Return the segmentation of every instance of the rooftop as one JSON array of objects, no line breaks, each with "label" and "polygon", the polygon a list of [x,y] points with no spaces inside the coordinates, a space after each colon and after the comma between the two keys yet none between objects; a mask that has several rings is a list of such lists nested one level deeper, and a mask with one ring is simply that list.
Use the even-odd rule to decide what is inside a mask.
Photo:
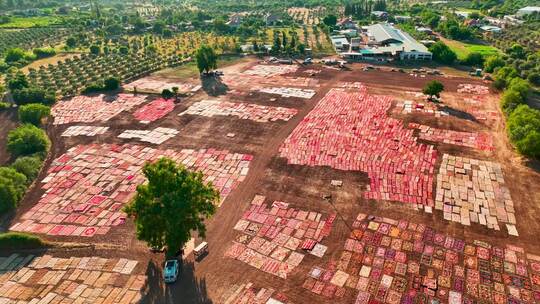
[{"label": "rooftop", "polygon": [[368,34],[370,38],[380,44],[384,45],[382,48],[392,51],[397,51],[401,50],[408,51],[429,52],[427,48],[423,45],[417,41],[407,33],[400,30],[387,23],[378,23],[367,27]]}]

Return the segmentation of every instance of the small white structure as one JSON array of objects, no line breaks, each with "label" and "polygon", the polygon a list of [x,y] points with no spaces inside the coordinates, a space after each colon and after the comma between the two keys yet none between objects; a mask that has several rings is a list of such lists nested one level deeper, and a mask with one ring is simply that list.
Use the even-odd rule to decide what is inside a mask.
[{"label": "small white structure", "polygon": [[349,50],[350,44],[346,37],[342,35],[338,36],[332,36],[330,37],[333,45],[337,52],[338,51]]},{"label": "small white structure", "polygon": [[517,11],[516,16],[521,18],[528,15],[535,13],[539,13],[540,15],[540,6],[529,6],[522,8]]},{"label": "small white structure", "polygon": [[501,33],[502,31],[502,29],[500,27],[488,25],[484,25],[486,26],[481,26],[480,29],[485,32],[490,33]]},{"label": "small white structure", "polygon": [[204,241],[205,242],[200,243],[193,251],[195,258],[198,258],[202,256],[208,252],[208,243]]}]

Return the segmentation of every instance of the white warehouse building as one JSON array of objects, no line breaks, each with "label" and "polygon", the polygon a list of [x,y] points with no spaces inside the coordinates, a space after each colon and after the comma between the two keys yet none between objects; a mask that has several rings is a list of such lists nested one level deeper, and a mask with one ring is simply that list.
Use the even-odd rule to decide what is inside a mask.
[{"label": "white warehouse building", "polygon": [[342,53],[342,56],[347,59],[357,60],[376,59],[423,60],[432,60],[432,54],[424,45],[417,41],[407,33],[400,30],[387,23],[379,23],[373,25],[362,27],[365,31],[363,45],[358,52],[352,52]]}]

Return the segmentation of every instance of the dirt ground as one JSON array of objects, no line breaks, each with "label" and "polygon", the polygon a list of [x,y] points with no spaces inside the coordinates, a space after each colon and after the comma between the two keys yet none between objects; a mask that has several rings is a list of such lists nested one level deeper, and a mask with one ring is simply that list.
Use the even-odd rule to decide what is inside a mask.
[{"label": "dirt ground", "polygon": [[[340,249],[350,232],[350,225],[359,212],[425,224],[447,234],[469,240],[478,239],[501,245],[508,244],[522,246],[531,252],[540,253],[540,243],[537,236],[540,232],[540,224],[535,215],[540,212],[540,174],[535,163],[525,162],[512,148],[506,137],[502,118],[492,122],[482,122],[451,116],[440,118],[422,114],[408,115],[392,113],[392,115],[407,122],[416,122],[435,127],[461,131],[481,131],[490,133],[494,139],[495,151],[491,153],[433,142],[439,152],[499,162],[502,167],[516,207],[518,238],[474,224],[468,227],[442,220],[442,214],[429,214],[415,210],[404,204],[363,199],[362,194],[369,182],[367,173],[336,170],[328,167],[310,167],[288,164],[285,159],[278,157],[279,146],[298,124],[328,91],[342,82],[361,82],[368,86],[371,93],[389,95],[399,99],[407,98],[405,91],[419,91],[428,80],[437,79],[445,84],[446,92],[442,96],[443,105],[466,112],[468,105],[455,94],[458,85],[462,83],[484,84],[479,79],[436,76],[419,77],[404,73],[378,70],[362,71],[362,65],[352,65],[351,71],[340,71],[320,66],[301,67],[296,73],[287,76],[306,76],[305,69],[322,71],[312,77],[319,80],[320,85],[312,99],[288,98],[256,92],[249,92],[249,88],[234,88],[236,92],[221,97],[232,101],[297,108],[299,113],[288,121],[261,123],[230,117],[206,117],[190,115],[177,116],[194,102],[208,98],[216,92],[203,90],[190,97],[183,98],[173,111],[163,118],[146,126],[134,120],[132,113],[123,113],[106,123],[112,131],[92,138],[82,137],[63,138],[59,136],[68,126],[47,126],[53,145],[47,164],[73,146],[89,143],[126,143],[130,141],[116,138],[124,129],[142,129],[160,126],[178,129],[180,134],[162,144],[161,148],[216,148],[254,155],[247,178],[238,188],[231,193],[212,219],[207,222],[207,240],[210,254],[198,263],[191,257],[186,260],[179,281],[173,285],[165,286],[160,278],[163,255],[150,253],[144,244],[135,239],[133,222],[129,219],[126,224],[111,230],[108,234],[90,239],[58,237],[45,237],[53,241],[89,243],[101,248],[94,254],[135,258],[148,267],[149,284],[144,303],[222,303],[224,294],[235,284],[253,282],[260,286],[278,290],[294,303],[327,303],[327,299],[301,288],[306,274],[313,265],[322,265],[332,258],[339,259]],[[308,254],[288,279],[284,280],[258,270],[239,261],[224,257],[224,252],[231,244],[237,233],[233,228],[256,194],[265,195],[268,201],[286,201],[293,207],[317,211],[325,214],[336,213],[337,217],[330,236],[323,242],[330,247],[322,260]],[[43,192],[37,183],[27,194],[12,222],[37,202]],[[225,73],[237,73],[257,63],[253,60],[224,68]],[[483,105],[485,110],[498,111],[498,95],[491,94]],[[343,180],[343,187],[334,187],[329,184],[332,179]],[[341,303],[352,303],[355,295],[347,293]],[[71,254],[59,248],[58,254]],[[227,137],[227,133],[236,133],[234,138]],[[331,195],[330,200],[322,199],[323,195]],[[2,138],[4,128],[0,132],[0,142],[5,142]],[[136,141],[136,144],[151,145]]]},{"label": "dirt ground", "polygon": [[2,127],[0,129],[0,165],[5,165],[9,163],[11,157],[9,153],[6,148],[8,132],[13,129],[17,126],[17,109],[10,109],[6,110],[0,112],[0,123]]}]

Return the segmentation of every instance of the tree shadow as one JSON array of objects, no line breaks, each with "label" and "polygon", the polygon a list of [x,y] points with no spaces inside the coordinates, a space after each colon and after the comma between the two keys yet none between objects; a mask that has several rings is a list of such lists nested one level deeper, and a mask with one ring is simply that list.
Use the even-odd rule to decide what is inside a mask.
[{"label": "tree shadow", "polygon": [[212,300],[208,297],[206,279],[198,279],[195,275],[195,264],[191,261],[184,261],[177,281],[172,284],[165,284],[162,278],[162,267],[151,260],[148,264],[146,273],[148,280],[144,296],[140,303],[176,303],[213,304]]},{"label": "tree shadow", "polygon": [[479,121],[471,114],[467,112],[463,111],[450,107],[446,105],[444,106],[439,106],[438,104],[438,110],[446,112],[453,116],[463,119],[475,122]]},{"label": "tree shadow", "polygon": [[540,160],[529,158],[524,162],[527,167],[533,170],[538,173],[540,173]]},{"label": "tree shadow", "polygon": [[216,96],[225,95],[229,89],[229,87],[224,83],[222,81],[221,77],[213,76],[201,76],[201,80],[202,88],[209,96]]}]

